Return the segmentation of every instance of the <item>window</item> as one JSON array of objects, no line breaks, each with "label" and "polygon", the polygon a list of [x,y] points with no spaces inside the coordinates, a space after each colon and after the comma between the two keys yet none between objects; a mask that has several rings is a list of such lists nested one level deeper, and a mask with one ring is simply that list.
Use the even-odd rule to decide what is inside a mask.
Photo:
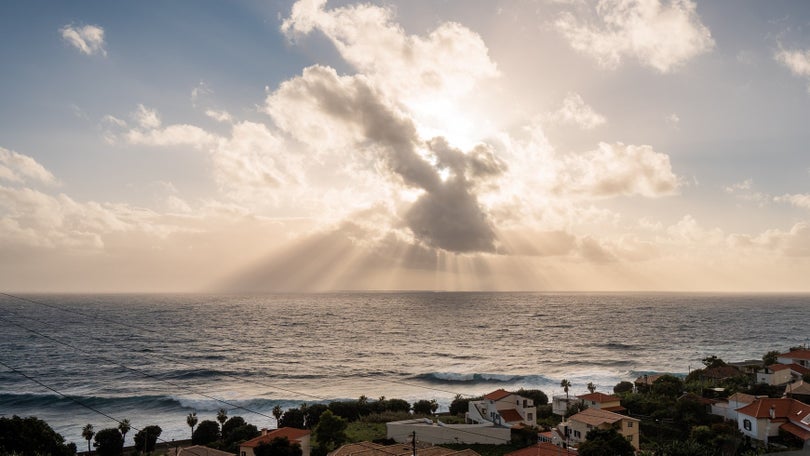
[{"label": "window", "polygon": [[532,413],[528,413],[527,416],[527,421],[534,421],[534,418]]},{"label": "window", "polygon": [[745,430],[751,431],[752,429],[752,425],[750,420],[746,419],[745,419],[743,423],[743,426]]},{"label": "window", "polygon": [[633,422],[629,421],[627,423],[627,427],[630,428],[634,427],[633,426]]},{"label": "window", "polygon": [[577,430],[574,430],[573,433],[575,438],[580,438],[581,436],[581,432]]}]

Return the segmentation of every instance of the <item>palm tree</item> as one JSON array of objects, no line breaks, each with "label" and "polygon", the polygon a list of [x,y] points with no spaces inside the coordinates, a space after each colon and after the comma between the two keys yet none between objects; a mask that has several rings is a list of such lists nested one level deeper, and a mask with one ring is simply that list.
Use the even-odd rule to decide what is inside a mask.
[{"label": "palm tree", "polygon": [[119,424],[118,428],[122,435],[124,441],[125,441],[125,437],[126,435],[131,429],[130,421],[127,419],[123,419]]},{"label": "palm tree", "polygon": [[88,453],[91,451],[90,446],[90,442],[93,437],[95,434],[92,424],[88,424],[83,428],[82,433],[83,438],[87,440],[88,444]]},{"label": "palm tree", "polygon": [[596,386],[592,383],[594,382],[589,382],[586,387],[589,391],[590,393],[594,393],[596,389]]},{"label": "palm tree", "polygon": [[283,414],[283,411],[280,405],[276,405],[272,410],[272,414],[275,418],[277,423],[277,427],[280,420]]},{"label": "palm tree", "polygon": [[187,417],[187,423],[191,428],[192,440],[193,436],[194,428],[198,422],[197,416],[196,412],[191,412]]},{"label": "palm tree", "polygon": [[220,430],[221,432],[224,428],[224,424],[227,420],[227,412],[224,408],[220,408],[217,414],[217,420],[220,424]]},{"label": "palm tree", "polygon": [[572,385],[570,381],[566,379],[563,379],[560,383],[560,385],[563,389],[566,395],[566,403],[568,402],[569,396],[569,389]]}]

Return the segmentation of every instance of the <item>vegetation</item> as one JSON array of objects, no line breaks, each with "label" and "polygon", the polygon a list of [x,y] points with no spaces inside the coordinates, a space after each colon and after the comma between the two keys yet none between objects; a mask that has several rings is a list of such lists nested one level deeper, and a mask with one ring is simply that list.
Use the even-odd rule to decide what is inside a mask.
[{"label": "vegetation", "polygon": [[605,455],[622,456],[633,456],[635,453],[635,449],[629,441],[614,428],[604,429],[595,428],[586,433],[586,441],[582,443],[578,446],[578,454],[582,456],[601,456]]},{"label": "vegetation", "polygon": [[227,411],[223,408],[220,408],[217,414],[216,420],[220,423],[220,427],[224,426],[225,423],[228,419],[227,415]]},{"label": "vegetation", "polygon": [[90,443],[95,433],[92,424],[88,424],[83,428],[82,433],[82,435],[85,440],[87,440],[88,450],[89,453],[90,451]]},{"label": "vegetation", "polygon": [[162,434],[162,429],[156,425],[151,425],[143,428],[134,435],[135,449],[142,452],[150,453],[154,450],[158,437]]},{"label": "vegetation", "polygon": [[254,448],[254,452],[255,456],[302,456],[302,450],[300,444],[296,443],[291,443],[287,437],[278,437],[267,443],[261,443]]},{"label": "vegetation", "polygon": [[530,399],[532,399],[535,406],[539,406],[548,404],[548,396],[542,391],[538,389],[525,389],[521,388],[515,393],[521,396]]},{"label": "vegetation", "polygon": [[330,452],[344,444],[348,438],[346,433],[347,425],[346,421],[340,417],[334,415],[328,410],[321,415],[318,426],[314,429],[313,434],[314,439],[321,450],[325,452]]},{"label": "vegetation", "polygon": [[76,444],[66,444],[63,436],[55,432],[46,422],[34,417],[22,418],[16,415],[11,417],[0,417],[0,454],[13,454],[30,455],[37,454],[59,456],[76,455]]},{"label": "vegetation", "polygon": [[438,408],[438,404],[436,400],[419,400],[413,404],[413,411],[415,415],[424,415],[429,416],[435,414]]},{"label": "vegetation", "polygon": [[216,421],[206,420],[201,421],[192,435],[192,443],[196,445],[208,445],[218,441],[220,436],[219,433],[219,424]]},{"label": "vegetation", "polygon": [[131,429],[131,425],[129,420],[127,419],[123,419],[119,424],[118,428],[121,434],[124,441],[126,440],[126,435]]},{"label": "vegetation", "polygon": [[634,384],[628,381],[622,381],[615,385],[613,389],[614,393],[619,395],[632,392],[634,389]]},{"label": "vegetation", "polygon": [[107,428],[96,432],[93,446],[96,448],[96,454],[100,456],[118,456],[122,454],[123,449],[124,439],[118,428]]},{"label": "vegetation", "polygon": [[194,431],[194,427],[198,424],[198,420],[196,412],[192,412],[187,416],[186,421],[191,430],[192,439],[193,439]]}]

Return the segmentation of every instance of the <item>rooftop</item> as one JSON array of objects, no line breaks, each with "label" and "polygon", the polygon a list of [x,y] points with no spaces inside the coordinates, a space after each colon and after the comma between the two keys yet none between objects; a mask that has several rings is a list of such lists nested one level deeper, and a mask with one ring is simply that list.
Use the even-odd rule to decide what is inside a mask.
[{"label": "rooftop", "polygon": [[605,423],[610,424],[623,420],[631,420],[637,422],[640,420],[608,411],[594,408],[588,408],[570,417],[569,420],[580,422],[594,426],[598,426]]},{"label": "rooftop", "polygon": [[298,441],[304,437],[310,435],[310,431],[295,428],[283,427],[278,429],[272,430],[256,438],[246,441],[239,446],[254,448],[262,443],[268,443],[276,438],[282,438],[286,437],[290,442]]},{"label": "rooftop", "polygon": [[739,413],[758,418],[769,418],[771,407],[774,411],[774,418],[787,418],[794,421],[802,421],[810,415],[810,405],[806,404],[794,399],[784,398],[761,398],[752,403],[737,410]]},{"label": "rooftop", "polygon": [[503,456],[574,456],[578,454],[575,450],[565,449],[556,446],[548,442],[543,442],[518,450],[508,453]]},{"label": "rooftop", "polygon": [[789,352],[780,354],[777,356],[784,358],[810,360],[810,349],[802,349],[796,350]]},{"label": "rooftop", "polygon": [[503,389],[499,389],[497,390],[492,392],[484,396],[484,398],[490,400],[497,401],[509,396],[509,395],[514,394]]},{"label": "rooftop", "polygon": [[595,392],[593,393],[576,396],[580,399],[595,402],[597,403],[612,402],[620,401],[620,398],[618,396],[605,394],[600,392]]}]

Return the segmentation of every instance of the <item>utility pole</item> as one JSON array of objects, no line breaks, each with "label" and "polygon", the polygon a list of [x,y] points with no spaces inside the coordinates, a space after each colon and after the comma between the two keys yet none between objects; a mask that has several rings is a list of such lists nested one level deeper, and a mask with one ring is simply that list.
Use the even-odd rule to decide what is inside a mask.
[{"label": "utility pole", "polygon": [[417,432],[413,431],[412,436],[412,452],[413,452],[412,456],[417,456],[416,441],[416,433]]}]

